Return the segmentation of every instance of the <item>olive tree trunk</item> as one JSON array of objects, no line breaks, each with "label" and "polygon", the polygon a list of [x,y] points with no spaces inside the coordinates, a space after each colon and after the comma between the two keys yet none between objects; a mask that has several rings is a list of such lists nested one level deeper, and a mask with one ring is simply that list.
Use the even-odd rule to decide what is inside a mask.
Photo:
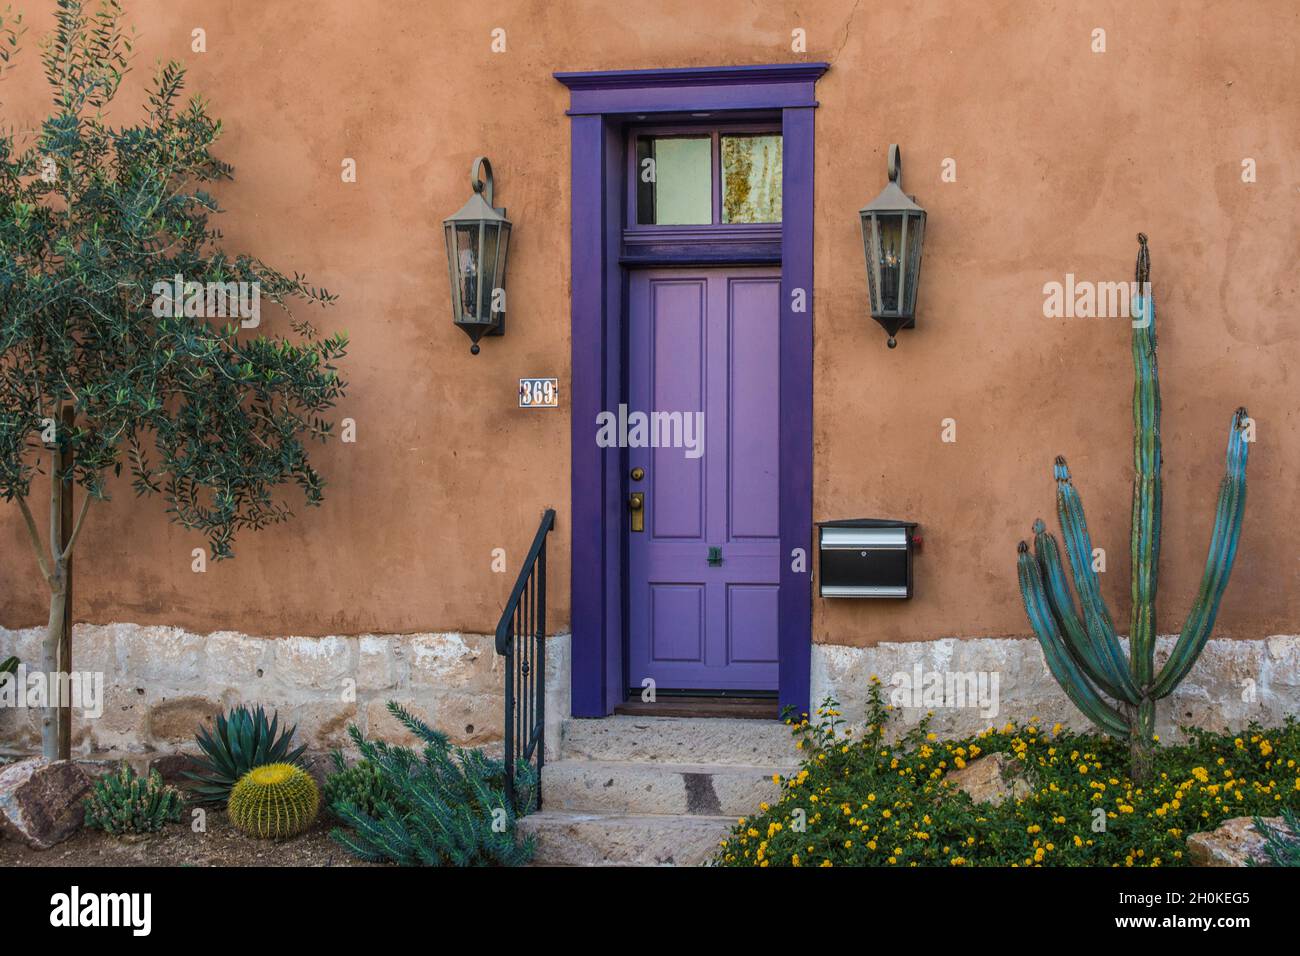
[{"label": "olive tree trunk", "polygon": [[[50,760],[69,759],[71,755],[71,702],[68,697],[72,664],[72,562],[71,549],[76,529],[72,517],[73,495],[73,457],[68,441],[51,449],[50,558],[48,566],[42,561],[50,591],[49,617],[42,645],[41,670],[47,681],[47,696],[41,722],[42,755]],[[74,423],[74,409],[65,405],[59,410],[58,426],[65,436],[70,433]],[[39,548],[39,541],[34,539],[32,543]]]}]

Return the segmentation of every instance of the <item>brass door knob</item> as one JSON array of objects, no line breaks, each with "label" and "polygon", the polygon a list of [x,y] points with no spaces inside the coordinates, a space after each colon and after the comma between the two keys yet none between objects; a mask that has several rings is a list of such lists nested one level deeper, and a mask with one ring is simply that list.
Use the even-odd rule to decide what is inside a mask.
[{"label": "brass door knob", "polygon": [[628,505],[630,513],[630,530],[633,532],[643,532],[644,528],[644,493],[640,492],[634,492],[629,495]]}]

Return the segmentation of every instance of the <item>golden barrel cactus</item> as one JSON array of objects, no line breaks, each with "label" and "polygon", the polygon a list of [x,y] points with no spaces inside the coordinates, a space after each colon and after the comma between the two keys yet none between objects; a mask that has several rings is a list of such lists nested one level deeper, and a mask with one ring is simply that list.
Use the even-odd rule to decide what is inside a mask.
[{"label": "golden barrel cactus", "polygon": [[232,790],[227,809],[229,817],[234,826],[246,834],[260,838],[282,839],[303,832],[315,820],[320,804],[319,791],[313,778],[300,767],[287,763],[274,763],[255,768],[241,777]]}]

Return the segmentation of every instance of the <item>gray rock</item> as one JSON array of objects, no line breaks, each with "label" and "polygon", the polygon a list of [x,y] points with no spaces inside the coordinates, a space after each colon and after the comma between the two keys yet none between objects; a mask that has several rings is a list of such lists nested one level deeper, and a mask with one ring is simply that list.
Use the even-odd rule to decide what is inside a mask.
[{"label": "gray rock", "polygon": [[6,767],[0,773],[0,830],[7,836],[22,840],[35,849],[47,849],[68,838],[82,825],[84,814],[82,802],[91,787],[91,777],[73,761],[48,761],[43,756],[24,760]]},{"label": "gray rock", "polygon": [[[1192,834],[1187,841],[1189,858],[1192,866],[1213,867],[1243,867],[1248,865],[1267,866],[1272,865],[1264,852],[1265,838],[1254,828],[1252,817],[1239,817],[1227,820],[1215,830]],[[1263,819],[1271,827],[1282,827],[1283,823],[1281,816]]]},{"label": "gray rock", "polygon": [[1020,762],[1001,753],[993,753],[971,762],[964,768],[948,773],[945,780],[950,786],[969,794],[974,802],[981,803],[986,802],[996,806],[1008,799],[1021,800],[1032,794],[1032,788],[1024,776],[1024,767]]}]

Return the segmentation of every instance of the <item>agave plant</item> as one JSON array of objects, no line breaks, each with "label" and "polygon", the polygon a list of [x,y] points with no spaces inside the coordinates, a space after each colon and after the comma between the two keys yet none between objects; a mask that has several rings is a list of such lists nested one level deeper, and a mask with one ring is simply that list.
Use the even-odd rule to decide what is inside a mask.
[{"label": "agave plant", "polygon": [[300,764],[306,745],[289,750],[297,725],[277,734],[278,714],[274,714],[268,722],[263,706],[259,705],[253,711],[243,705],[232,709],[228,715],[218,715],[213,734],[201,726],[195,738],[205,756],[199,759],[202,769],[200,773],[184,773],[193,783],[192,791],[194,803],[223,804],[228,800],[231,790],[241,777],[256,767],[274,763]]},{"label": "agave plant", "polygon": [[1092,566],[1093,549],[1081,501],[1063,457],[1056,458],[1057,509],[1080,606],[1076,612],[1056,539],[1039,519],[1034,524],[1033,554],[1024,540],[1018,546],[1019,584],[1029,620],[1042,647],[1049,669],[1078,708],[1104,732],[1130,743],[1130,777],[1139,782],[1149,779],[1153,757],[1156,701],[1170,694],[1191,669],[1209,639],[1236,555],[1245,508],[1248,418],[1245,408],[1238,408],[1231,418],[1225,475],[1222,480],[1204,575],[1194,604],[1166,663],[1157,671],[1154,658],[1157,634],[1156,597],[1162,509],[1160,417],[1161,409],[1156,359],[1155,306],[1149,291],[1150,263],[1146,236],[1140,233],[1136,277],[1141,294],[1135,302],[1132,344],[1135,373],[1133,400],[1135,473],[1131,524],[1132,600],[1127,661]]}]

